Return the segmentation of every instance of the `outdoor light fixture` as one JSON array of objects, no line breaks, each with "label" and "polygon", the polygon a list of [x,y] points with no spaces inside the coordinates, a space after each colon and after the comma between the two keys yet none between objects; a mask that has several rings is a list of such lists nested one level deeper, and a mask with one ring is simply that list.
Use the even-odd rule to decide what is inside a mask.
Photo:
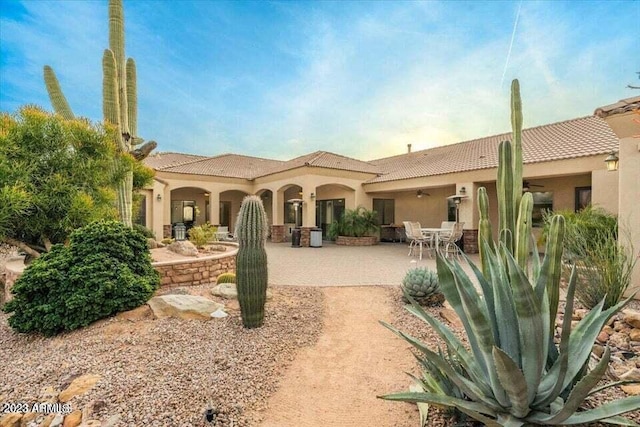
[{"label": "outdoor light fixture", "polygon": [[157,201],[161,201],[162,199],[162,198],[161,194],[157,194],[157,198],[156,196]]},{"label": "outdoor light fixture", "polygon": [[617,171],[618,169],[619,159],[615,152],[611,152],[608,157],[604,160],[608,171]]},{"label": "outdoor light fixture", "polygon": [[417,190],[417,198],[421,198],[423,197],[423,193],[422,190]]},{"label": "outdoor light fixture", "polygon": [[466,193],[466,189],[464,186],[460,188],[459,192],[461,195],[465,195]]},{"label": "outdoor light fixture", "polygon": [[210,193],[206,192],[202,194],[206,197],[209,197],[210,195]]},{"label": "outdoor light fixture", "polygon": [[310,195],[310,198],[313,199],[316,197],[314,192],[313,191]]},{"label": "outdoor light fixture", "polygon": [[177,241],[181,241],[186,240],[186,227],[184,223],[176,223],[174,227],[174,236]]}]

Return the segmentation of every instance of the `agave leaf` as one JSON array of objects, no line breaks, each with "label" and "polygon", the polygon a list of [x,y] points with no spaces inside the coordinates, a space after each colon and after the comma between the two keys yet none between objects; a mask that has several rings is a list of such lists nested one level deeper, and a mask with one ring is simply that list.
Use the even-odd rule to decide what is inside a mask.
[{"label": "agave leaf", "polygon": [[381,324],[408,342],[423,353],[439,369],[457,386],[471,399],[477,402],[482,402],[483,406],[487,406],[493,410],[499,410],[500,406],[492,397],[487,395],[474,383],[453,370],[449,363],[437,354],[429,349],[422,343],[413,337],[406,334],[385,322],[380,321]]},{"label": "agave leaf", "polygon": [[[438,276],[441,289],[446,299],[459,317],[464,327],[473,355],[481,354],[477,337],[473,333],[469,320],[462,305],[461,299],[457,288],[456,281],[451,264],[437,252],[436,259]],[[489,374],[489,369],[486,365],[485,360],[481,358],[476,358],[477,365],[486,378]]]},{"label": "agave leaf", "polygon": [[613,417],[605,418],[601,420],[600,421],[605,423],[617,425],[628,426],[634,426],[639,427],[640,425],[640,424],[626,418],[619,416],[615,416]]},{"label": "agave leaf", "polygon": [[387,395],[377,396],[379,398],[394,401],[415,402],[413,403],[422,402],[451,407],[463,408],[483,414],[495,417],[496,416],[496,412],[490,408],[480,403],[455,398],[448,396],[442,396],[430,393],[417,393],[406,392],[402,393],[396,393]]},{"label": "agave leaf", "polygon": [[512,406],[511,413],[518,418],[524,418],[530,411],[528,400],[527,384],[524,376],[522,372],[513,360],[505,353],[497,347],[493,347],[493,355],[498,377],[507,394]]},{"label": "agave leaf", "polygon": [[[426,427],[427,425],[428,418],[429,404],[424,402],[416,402],[420,415],[420,427]],[[421,383],[416,383],[409,386],[410,392],[417,393],[422,393],[425,391],[420,384]]]},{"label": "agave leaf", "polygon": [[528,403],[532,403],[537,391],[546,361],[546,357],[540,350],[540,344],[546,338],[541,309],[537,301],[533,288],[522,270],[517,264],[511,253],[502,245],[501,250],[508,263],[515,306],[519,321],[520,342],[522,366],[522,370],[527,383],[528,395]]},{"label": "agave leaf", "polygon": [[488,317],[494,337],[494,341],[499,348],[500,346],[500,339],[498,329],[498,322],[496,316],[496,310],[493,292],[493,287],[487,280],[480,270],[470,259],[467,255],[463,253],[464,258],[472,270],[477,280],[481,287],[487,311]]},{"label": "agave leaf", "polygon": [[[564,388],[563,386],[565,377],[567,373],[569,356],[569,348],[571,327],[572,315],[564,315],[560,345],[559,358],[555,360],[559,367],[557,370],[548,372],[541,380],[534,406],[539,407],[544,407],[548,405],[557,398]],[[572,272],[566,298],[565,313],[573,313],[573,308],[576,280],[575,267]]]},{"label": "agave leaf", "polygon": [[[636,426],[640,425],[629,420],[629,424],[620,424],[622,418],[615,416],[629,412],[640,410],[640,396],[630,396],[625,398],[611,401],[596,408],[581,412],[577,412],[563,421],[563,425],[569,425],[589,423],[600,421],[604,421],[613,420],[613,423],[620,425],[627,425]],[[527,421],[535,422],[541,424],[547,423],[548,415],[537,412],[527,417]]]},{"label": "agave leaf", "polygon": [[455,355],[467,371],[476,378],[481,377],[481,372],[468,351],[457,337],[451,332],[449,328],[437,320],[423,309],[415,300],[405,293],[412,306],[405,306],[405,309],[412,314],[428,324],[435,330],[450,350],[454,351]]},{"label": "agave leaf", "polygon": [[602,391],[609,388],[629,384],[640,384],[640,380],[620,380],[622,381],[618,381],[612,382],[596,388],[590,391],[589,396],[593,395]]},{"label": "agave leaf", "polygon": [[563,422],[575,413],[588,395],[590,390],[594,388],[601,379],[607,368],[610,357],[610,349],[607,347],[602,358],[593,370],[590,372],[577,383],[571,392],[563,408],[550,419],[549,423],[554,424],[558,424]]},{"label": "agave leaf", "polygon": [[488,368],[488,377],[492,392],[498,402],[503,406],[508,406],[509,404],[506,393],[500,382],[495,368],[492,354],[492,350],[495,344],[493,333],[486,314],[486,309],[474,286],[463,271],[459,264],[455,263],[452,266],[452,271],[456,280],[457,289],[461,299],[463,309],[470,322],[471,332],[477,338],[479,352],[474,352],[476,359],[483,359],[485,364]]},{"label": "agave leaf", "polygon": [[490,249],[487,242],[482,242],[486,254],[486,258],[489,268],[493,286],[493,291],[496,313],[496,317],[501,320],[497,325],[497,329],[499,337],[500,348],[507,353],[511,359],[521,366],[518,321],[511,291],[511,286],[508,281],[507,273],[501,260],[494,251]]},{"label": "agave leaf", "polygon": [[497,419],[500,426],[507,427],[520,427],[525,425],[526,424],[522,420],[517,418],[510,414],[499,414]]},{"label": "agave leaf", "polygon": [[487,427],[501,427],[501,424],[494,419],[486,416],[478,412],[467,409],[461,407],[457,407],[458,410],[473,418],[478,421],[482,423]]}]

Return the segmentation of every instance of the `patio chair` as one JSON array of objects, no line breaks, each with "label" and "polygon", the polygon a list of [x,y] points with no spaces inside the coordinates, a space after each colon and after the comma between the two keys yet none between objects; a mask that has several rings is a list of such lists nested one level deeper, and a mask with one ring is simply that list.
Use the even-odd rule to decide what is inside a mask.
[{"label": "patio chair", "polygon": [[463,237],[463,230],[464,222],[460,223],[455,223],[452,230],[450,234],[446,235],[441,235],[440,238],[441,251],[446,258],[455,255],[459,261],[462,251],[456,243]]},{"label": "patio chair", "polygon": [[419,245],[419,259],[422,260],[423,246],[426,246],[430,257],[433,250],[433,236],[423,234],[421,230],[421,226],[419,222],[408,222],[408,228],[407,226],[407,222],[405,222],[405,228],[407,231],[407,238],[411,240],[410,247],[409,256],[413,255],[413,250]]},{"label": "patio chair", "polygon": [[233,237],[229,232],[228,226],[219,226],[216,233],[217,240],[222,241],[233,240]]}]

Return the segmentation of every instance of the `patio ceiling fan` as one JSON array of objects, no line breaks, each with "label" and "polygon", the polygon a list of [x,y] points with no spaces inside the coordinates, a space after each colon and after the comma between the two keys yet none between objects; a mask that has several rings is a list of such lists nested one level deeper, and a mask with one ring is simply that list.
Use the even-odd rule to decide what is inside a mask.
[{"label": "patio ceiling fan", "polygon": [[523,192],[528,192],[533,187],[544,188],[544,185],[534,184],[533,184],[528,181],[524,180],[522,186]]}]

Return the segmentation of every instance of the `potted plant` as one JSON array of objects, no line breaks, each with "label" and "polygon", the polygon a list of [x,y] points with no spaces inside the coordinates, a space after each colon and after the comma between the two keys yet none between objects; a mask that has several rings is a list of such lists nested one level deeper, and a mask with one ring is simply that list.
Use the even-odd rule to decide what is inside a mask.
[{"label": "potted plant", "polygon": [[337,245],[358,246],[368,246],[377,244],[378,240],[377,233],[379,229],[377,222],[376,212],[360,206],[355,209],[347,209],[342,217],[332,223],[329,229],[329,238],[335,240]]}]

